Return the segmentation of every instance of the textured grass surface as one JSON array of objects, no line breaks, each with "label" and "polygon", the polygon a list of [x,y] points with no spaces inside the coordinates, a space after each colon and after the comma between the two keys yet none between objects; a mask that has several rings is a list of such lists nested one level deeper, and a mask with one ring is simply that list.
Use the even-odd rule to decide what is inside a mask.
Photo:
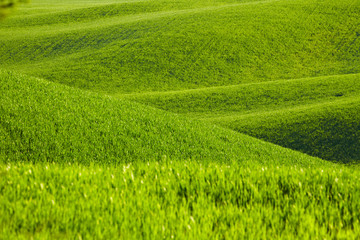
[{"label": "textured grass surface", "polygon": [[[3,67],[76,87],[123,97],[124,93],[130,94],[125,97],[169,111],[205,120],[311,154],[333,160],[359,159],[358,153],[349,153],[349,144],[343,145],[344,141],[340,141],[338,135],[342,138],[357,139],[356,107],[351,114],[347,112],[347,118],[335,122],[339,127],[328,127],[332,117],[319,114],[309,120],[303,113],[276,125],[272,119],[266,129],[269,133],[261,133],[265,127],[256,125],[259,121],[246,120],[255,124],[240,124],[245,114],[270,114],[269,111],[288,111],[297,106],[325,103],[340,98],[359,96],[359,77],[360,41],[359,2],[354,0],[328,1],[297,0],[293,1],[175,1],[82,1],[75,4],[68,1],[51,2],[36,0],[18,10],[18,14],[0,23],[0,61]],[[322,134],[315,139],[324,139],[334,135],[332,144],[316,141],[319,145],[308,144],[315,138],[310,131],[303,132],[305,122]],[[282,124],[287,125],[292,135],[301,136],[300,139],[280,139],[274,136],[281,136],[287,127]],[[331,151],[325,150],[331,146],[337,146]],[[355,146],[359,141],[348,140]],[[342,114],[338,106],[336,115]],[[291,115],[283,113],[282,117]],[[319,121],[326,125],[318,125]]]},{"label": "textured grass surface", "polygon": [[3,239],[23,238],[54,239],[72,239],[76,238],[89,239],[219,239],[280,239],[358,239],[360,235],[360,201],[360,182],[358,171],[338,166],[326,167],[273,166],[269,167],[248,163],[241,166],[236,162],[225,164],[214,163],[202,164],[195,161],[181,161],[145,162],[139,161],[133,164],[114,167],[94,165],[87,167],[76,165],[15,163],[9,164],[0,163],[0,188],[2,195],[0,199],[0,232]]},{"label": "textured grass surface", "polygon": [[346,75],[275,81],[263,83],[245,84],[233,86],[208,88],[194,90],[122,95],[121,97],[136,101],[187,116],[204,120],[290,148],[305,152],[311,155],[329,160],[344,161],[360,161],[360,153],[358,147],[360,143],[360,120],[358,116],[360,99],[360,82],[359,74]]},{"label": "textured grass surface", "polygon": [[350,74],[348,75],[342,75],[312,78],[273,81],[264,83],[255,83],[197,89],[180,91],[157,92],[153,92],[137,94],[122,94],[117,96],[123,98],[136,101],[168,111],[199,119],[207,119],[237,116],[252,113],[277,111],[289,108],[329,102],[350,97],[360,97],[360,74]]},{"label": "textured grass surface", "polygon": [[135,103],[71,88],[41,80],[7,72],[0,72],[0,90],[2,97],[0,101],[0,150],[1,156],[5,161],[60,162],[69,162],[86,163],[93,162],[114,164],[126,162],[156,160],[167,158],[182,160],[191,159],[202,161],[256,161],[266,163],[300,164],[309,165],[325,163],[320,160],[243,135],[211,124],[207,124],[194,120],[186,120],[180,116],[140,105]]},{"label": "textured grass surface", "polygon": [[0,23],[0,239],[92,239],[262,239],[356,239],[360,237],[359,166],[334,164],[239,133],[242,132],[326,159],[359,162],[359,60],[360,34],[359,1],[351,0],[330,1],[326,0],[261,1],[215,0],[144,1],[52,0],[33,0],[31,4],[22,6],[15,15]]},{"label": "textured grass surface", "polygon": [[110,93],[158,91],[229,85],[243,83],[359,72],[359,40],[358,36],[360,23],[358,18],[359,4],[355,0],[325,1],[294,0],[290,3],[286,1],[179,1],[153,1],[118,3],[96,5],[92,2],[86,3],[79,9],[78,5],[73,6],[74,10],[69,9],[72,5],[60,4],[60,12],[44,14],[43,10],[56,9],[56,4],[52,5],[44,1],[34,2],[34,8],[27,7],[28,15],[23,17],[15,17],[1,24],[0,29],[0,61],[7,68],[77,87]]},{"label": "textured grass surface", "polygon": [[325,159],[333,161],[352,162],[360,162],[360,151],[359,147],[360,141],[360,118],[358,113],[360,112],[360,98],[346,98],[342,100],[337,100],[327,103],[291,108],[285,110],[287,111],[274,111],[266,113],[260,113],[245,115],[241,117],[216,119],[214,122],[218,122],[230,128],[249,135],[293,149],[297,150]]}]

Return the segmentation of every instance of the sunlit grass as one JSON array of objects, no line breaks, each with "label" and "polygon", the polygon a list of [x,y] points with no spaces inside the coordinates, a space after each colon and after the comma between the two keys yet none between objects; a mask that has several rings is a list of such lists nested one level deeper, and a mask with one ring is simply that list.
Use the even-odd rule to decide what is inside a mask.
[{"label": "sunlit grass", "polygon": [[359,6],[354,0],[345,0],[334,2],[298,0],[290,2],[284,1],[192,1],[188,5],[186,1],[152,1],[97,5],[87,4],[81,9],[53,14],[27,16],[10,19],[0,25],[0,60],[4,67],[39,77],[77,87],[114,94],[118,93],[175,90],[215,86],[227,86],[236,84],[329,75],[355,73],[359,72],[359,41],[357,34],[360,25],[358,16]]},{"label": "sunlit grass", "polygon": [[0,233],[5,239],[34,237],[39,238],[52,238],[154,239],[212,239],[227,238],[231,239],[288,238],[294,239],[315,238],[337,238],[356,239],[360,237],[360,201],[360,185],[359,172],[345,167],[331,167],[267,166],[249,163],[244,165],[233,162],[227,164],[215,163],[202,164],[195,161],[167,161],[156,162],[139,162],[111,167],[104,165],[94,165],[86,167],[79,165],[12,163],[8,164],[0,164],[0,187],[2,195],[0,202]]},{"label": "sunlit grass", "polygon": [[359,143],[360,137],[359,133],[360,125],[359,113],[360,91],[360,78],[358,73],[349,75],[329,76],[325,77],[275,81],[263,83],[244,84],[224,87],[216,87],[192,90],[119,95],[119,97],[140,102],[148,105],[220,125],[243,133],[315,156],[325,159],[347,162],[360,160]]},{"label": "sunlit grass", "polygon": [[165,158],[178,159],[192,159],[206,162],[213,161],[222,162],[233,161],[255,161],[270,164],[274,162],[285,164],[301,164],[306,165],[327,164],[319,159],[314,158],[252,138],[228,129],[224,129],[213,124],[207,124],[197,120],[185,119],[181,116],[141,105],[137,103],[76,89],[34,78],[1,70],[0,75],[0,108],[0,158],[6,161],[57,162],[71,162],[88,164],[92,162],[115,164],[137,161],[151,161]]},{"label": "sunlit grass", "polygon": [[[32,0],[31,4],[21,6],[15,13],[0,24],[0,239],[360,239],[359,111],[360,8],[359,1],[351,0],[332,1],[328,0],[180,0],[176,1],[120,0]],[[316,157],[329,160],[350,161],[352,165],[335,164]],[[298,150],[284,148],[273,143]]]}]

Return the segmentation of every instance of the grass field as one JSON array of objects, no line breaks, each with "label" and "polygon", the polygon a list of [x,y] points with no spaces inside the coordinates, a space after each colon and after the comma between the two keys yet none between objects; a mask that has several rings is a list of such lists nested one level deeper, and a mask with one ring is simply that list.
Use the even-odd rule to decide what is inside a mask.
[{"label": "grass field", "polygon": [[277,239],[360,239],[360,187],[359,183],[360,103],[360,2],[356,0],[257,0],[156,0],[78,0],[32,0],[30,4],[23,4],[10,16],[0,23],[0,239]]},{"label": "grass field", "polygon": [[199,121],[186,119],[174,114],[152,108],[146,107],[136,103],[94,93],[87,92],[42,80],[6,72],[0,72],[1,85],[0,90],[2,96],[0,112],[1,126],[1,149],[2,157],[7,161],[20,160],[33,162],[84,163],[100,163],[115,164],[138,161],[160,160],[166,158],[182,160],[190,159],[214,162],[225,162],[233,160],[242,161],[258,161],[266,164],[272,162],[284,164],[297,164],[312,165],[316,160],[303,154],[255,139],[228,129],[224,129],[212,124],[206,124]]},{"label": "grass field", "polygon": [[360,40],[358,36],[360,23],[358,16],[359,6],[355,0],[344,0],[336,2],[303,0],[283,1],[178,1],[141,1],[123,3],[94,5],[91,1],[84,3],[80,9],[78,4],[61,2],[60,7],[38,0],[24,9],[27,15],[12,18],[3,23],[1,29],[0,61],[7,68],[73,86],[108,93],[159,91],[230,85],[245,83],[352,73],[359,72],[359,54]]},{"label": "grass field", "polygon": [[20,163],[0,164],[1,179],[0,186],[2,193],[0,212],[0,232],[3,239],[23,238],[92,239],[247,239],[307,239],[311,238],[332,239],[358,239],[360,235],[359,210],[360,184],[358,171],[340,167],[302,168],[298,166],[275,166],[265,167],[249,162],[240,166],[238,162],[225,164],[213,163],[204,164],[194,161],[164,161],[148,163],[140,161],[132,164],[115,167],[94,165],[86,167],[78,164],[72,165]]},{"label": "grass field", "polygon": [[263,83],[244,84],[231,86],[182,91],[162,92],[155,92],[143,94],[129,94],[121,96],[127,99],[133,100],[159,108],[220,125],[256,137],[324,159],[346,162],[356,162],[360,160],[359,144],[360,138],[360,121],[359,117],[360,97],[360,74],[355,74],[288,80],[282,80]]}]

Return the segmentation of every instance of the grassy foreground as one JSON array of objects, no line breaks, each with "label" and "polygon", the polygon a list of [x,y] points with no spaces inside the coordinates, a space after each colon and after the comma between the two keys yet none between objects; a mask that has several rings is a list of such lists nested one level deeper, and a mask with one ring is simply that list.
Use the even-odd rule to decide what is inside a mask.
[{"label": "grassy foreground", "polygon": [[302,239],[358,239],[360,235],[360,186],[359,171],[343,167],[322,167],[314,168],[294,166],[276,166],[266,167],[256,164],[246,164],[240,165],[236,162],[226,164],[216,163],[201,164],[195,161],[177,161],[141,162],[111,168],[105,165],[93,165],[86,167],[78,165],[15,163],[0,164],[0,190],[2,194],[0,201],[0,234],[2,239],[27,239],[31,237],[38,239],[162,239]]}]

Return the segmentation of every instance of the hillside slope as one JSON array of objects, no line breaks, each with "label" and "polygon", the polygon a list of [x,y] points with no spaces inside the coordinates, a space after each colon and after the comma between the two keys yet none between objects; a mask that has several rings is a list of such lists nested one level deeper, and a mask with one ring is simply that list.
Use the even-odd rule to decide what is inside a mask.
[{"label": "hillside slope", "polygon": [[[360,68],[359,63],[360,9],[358,0],[176,0],[32,0],[31,4],[21,7],[18,13],[0,24],[0,239],[268,239],[360,239],[360,165],[335,164],[300,152],[305,152],[328,160],[358,161],[360,138]],[[249,135],[299,150],[295,151],[253,137]]]},{"label": "hillside slope", "polygon": [[217,124],[256,137],[315,156],[325,159],[347,162],[360,160],[360,153],[358,147],[360,143],[360,121],[359,117],[360,97],[360,75],[356,74],[335,76],[275,81],[263,83],[243,84],[234,86],[207,88],[194,90],[121,95],[122,98],[130,99],[166,110]]},{"label": "hillside slope", "polygon": [[[29,6],[24,9],[27,14],[10,19],[0,25],[0,61],[4,67],[57,82],[82,88],[111,93],[158,91],[229,85],[244,83],[339,74],[358,73],[360,69],[359,63],[360,31],[360,3],[354,0],[328,1],[317,0],[271,1],[182,1],[141,1],[116,3],[112,1],[99,4],[95,1],[84,2],[81,9],[77,3],[73,6],[68,2],[60,4],[56,12],[58,4],[49,4],[45,1],[33,1],[33,9]],[[44,13],[48,8],[51,13]]]},{"label": "hillside slope", "polygon": [[0,72],[0,133],[1,159],[6,161],[59,162],[72,162],[85,163],[94,162],[114,164],[135,161],[143,161],[160,160],[166,158],[177,160],[191,159],[205,162],[214,161],[253,161],[265,164],[298,164],[302,165],[325,164],[321,160],[249,137],[238,133],[198,121],[184,119],[180,116],[168,113],[138,104],[110,97],[83,91],[5,71]]},{"label": "hillside slope", "polygon": [[360,143],[360,97],[356,98],[347,98],[331,102],[301,107],[289,108],[284,111],[275,111],[264,113],[260,113],[245,115],[241,117],[213,119],[212,122],[218,122],[223,125],[243,133],[286,147],[304,152],[310,155],[319,157],[326,160],[346,162],[360,162],[360,151],[359,147]]},{"label": "hillside slope", "polygon": [[[19,14],[0,23],[0,63],[3,68],[76,87],[144,103],[164,110],[182,114],[214,123],[314,155],[330,159],[342,160],[357,159],[357,154],[344,154],[354,148],[343,143],[357,144],[358,127],[357,108],[353,103],[344,113],[348,118],[342,118],[342,102],[333,100],[346,99],[354,103],[359,96],[360,49],[360,2],[355,0],[332,1],[328,0],[260,1],[246,0],[158,1],[80,1],[75,4],[70,1],[53,1],[35,0],[19,9]],[[298,107],[311,108],[314,104],[327,105],[331,103],[331,111],[309,111],[317,116],[311,117],[294,109]],[[334,137],[331,144],[323,144],[323,140],[314,142],[321,145],[313,146],[313,128],[320,134],[316,139],[326,139],[330,135]],[[290,136],[284,132],[287,127],[292,128]],[[261,123],[257,120],[252,121],[252,116],[263,119]],[[341,134],[341,139],[356,139],[352,141],[338,140]],[[336,146],[334,151],[326,150],[331,146]],[[332,110],[336,111],[336,122],[332,114]],[[266,123],[267,118],[269,126],[264,131]],[[337,123],[329,127],[329,121]],[[290,142],[298,142],[295,148]],[[285,119],[275,120],[280,115]],[[295,113],[295,117],[285,112]],[[292,136],[302,136],[295,140]]]}]

